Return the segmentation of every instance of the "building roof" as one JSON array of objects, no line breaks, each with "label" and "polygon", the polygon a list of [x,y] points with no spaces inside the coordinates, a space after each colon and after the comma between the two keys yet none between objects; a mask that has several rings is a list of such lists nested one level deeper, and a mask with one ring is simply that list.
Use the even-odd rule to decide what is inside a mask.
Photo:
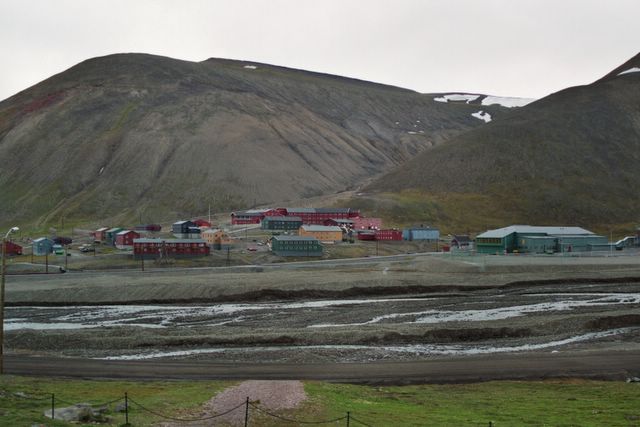
[{"label": "building roof", "polygon": [[129,233],[133,233],[140,234],[135,231],[131,230],[124,230],[119,232],[115,235],[125,235]]},{"label": "building roof", "polygon": [[313,232],[342,232],[341,228],[337,226],[312,225],[302,225],[302,229],[306,231]]},{"label": "building roof", "polygon": [[562,236],[577,236],[584,235],[582,236],[594,235],[594,233],[580,227],[537,226],[523,225],[513,225],[506,227],[487,231],[477,236],[477,238],[503,238],[513,233],[524,234],[542,234]]},{"label": "building roof", "polygon": [[109,227],[102,227],[100,228],[99,228],[95,231],[100,232],[101,232],[109,230]]},{"label": "building roof", "polygon": [[351,212],[351,208],[317,208],[316,211],[318,213],[347,213]]},{"label": "building roof", "polygon": [[178,221],[173,223],[173,225],[182,225],[187,223],[196,224],[189,220],[181,220],[183,221]]},{"label": "building roof", "polygon": [[52,240],[46,237],[41,237],[36,239],[35,240],[34,238],[33,243],[37,243],[45,241],[53,242]]},{"label": "building roof", "polygon": [[122,230],[124,230],[120,227],[116,227],[106,230],[106,233],[116,233]]},{"label": "building roof", "polygon": [[263,219],[269,221],[278,221],[297,222],[301,222],[303,218],[296,216],[267,216]]},{"label": "building roof", "polygon": [[314,208],[285,208],[288,214],[290,212],[309,213],[316,213],[318,209]]},{"label": "building roof", "polygon": [[310,236],[297,236],[277,235],[279,236],[274,236],[273,239],[279,241],[312,241],[316,242],[319,241],[315,238]]},{"label": "building roof", "polygon": [[163,243],[161,242],[170,243],[207,243],[202,239],[164,239],[144,238],[137,239],[133,239],[133,243]]},{"label": "building roof", "polygon": [[470,237],[467,235],[454,235],[453,238],[453,240],[455,240],[459,243],[469,243],[472,241]]}]

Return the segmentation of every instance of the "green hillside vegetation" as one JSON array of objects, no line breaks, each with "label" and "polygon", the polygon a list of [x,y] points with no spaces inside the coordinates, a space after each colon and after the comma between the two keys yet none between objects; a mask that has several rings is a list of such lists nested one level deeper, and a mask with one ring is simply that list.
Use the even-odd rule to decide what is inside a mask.
[{"label": "green hillside vegetation", "polygon": [[[459,133],[483,124],[469,115],[479,107],[462,103],[434,103],[433,96],[364,81],[249,62],[215,59],[196,63],[143,54],[118,54],[87,60],[0,103],[0,224],[27,223],[43,229],[64,219],[70,223],[125,222],[140,219],[148,223],[205,213],[210,205],[218,212],[314,196],[354,188]],[[508,114],[507,108],[496,106],[487,108],[493,115]]]},{"label": "green hillside vegetation", "polygon": [[[453,217],[472,211],[478,217],[474,222],[459,221],[465,225],[494,224],[498,218],[506,220],[499,225],[512,223],[577,225],[602,229],[619,228],[640,222],[640,108],[640,73],[614,74],[589,85],[566,89],[514,111],[508,116],[454,138],[449,142],[424,152],[368,187],[367,191],[394,192],[411,189],[434,196],[444,211],[452,205],[457,208],[447,215]],[[623,70],[640,65],[640,54],[618,69]]]}]

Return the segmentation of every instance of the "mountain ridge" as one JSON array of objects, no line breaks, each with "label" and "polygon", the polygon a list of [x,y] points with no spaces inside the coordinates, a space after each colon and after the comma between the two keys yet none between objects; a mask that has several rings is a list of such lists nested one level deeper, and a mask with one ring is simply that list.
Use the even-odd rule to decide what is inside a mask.
[{"label": "mountain ridge", "polygon": [[[150,221],[159,216],[185,216],[211,205],[218,211],[332,193],[360,185],[458,133],[484,124],[472,116],[478,106],[434,102],[431,96],[405,89],[355,79],[236,60],[215,59],[193,62],[145,54],[116,54],[88,59],[0,102],[0,203],[7,208],[0,214],[0,223],[18,219],[44,225],[66,217],[68,221],[129,221],[133,218]],[[496,116],[512,114],[508,109],[498,106],[482,106]]]}]

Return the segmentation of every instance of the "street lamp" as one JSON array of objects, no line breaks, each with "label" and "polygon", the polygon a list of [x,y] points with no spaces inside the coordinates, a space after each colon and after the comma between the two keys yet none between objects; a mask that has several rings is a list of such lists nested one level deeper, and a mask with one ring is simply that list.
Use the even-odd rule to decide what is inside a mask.
[{"label": "street lamp", "polygon": [[19,227],[13,227],[2,237],[2,259],[0,265],[0,376],[4,373],[3,365],[4,357],[4,316],[5,294],[5,281],[6,259],[6,243],[10,234],[19,231]]}]

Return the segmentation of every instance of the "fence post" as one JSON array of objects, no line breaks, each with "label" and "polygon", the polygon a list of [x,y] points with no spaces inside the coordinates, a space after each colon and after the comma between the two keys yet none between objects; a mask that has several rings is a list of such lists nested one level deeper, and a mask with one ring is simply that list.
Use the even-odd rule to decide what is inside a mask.
[{"label": "fence post", "polygon": [[125,393],[125,425],[129,425],[128,410],[128,395],[126,391]]},{"label": "fence post", "polygon": [[493,425],[492,421],[489,421],[489,427],[493,427]]},{"label": "fence post", "polygon": [[55,418],[55,396],[53,392],[51,395],[51,419],[54,420]]},{"label": "fence post", "polygon": [[347,424],[346,422],[347,427],[351,426],[350,425],[350,413],[351,412],[347,411],[347,417],[346,415]]},{"label": "fence post", "polygon": [[249,397],[246,397],[245,414],[245,419],[244,426],[247,427],[248,425],[249,406]]}]

